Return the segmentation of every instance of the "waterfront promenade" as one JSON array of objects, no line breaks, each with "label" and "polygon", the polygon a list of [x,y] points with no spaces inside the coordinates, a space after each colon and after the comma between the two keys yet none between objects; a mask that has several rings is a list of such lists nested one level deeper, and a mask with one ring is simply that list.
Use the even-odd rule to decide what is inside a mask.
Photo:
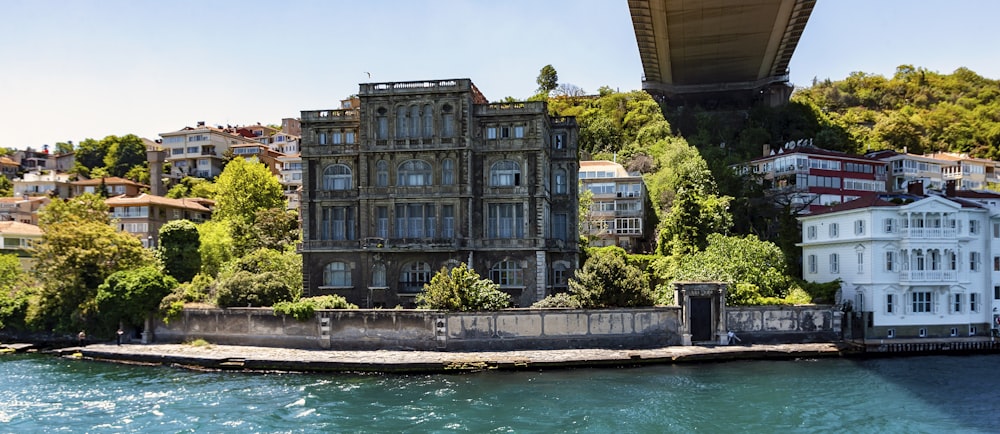
[{"label": "waterfront promenade", "polygon": [[649,349],[579,349],[479,352],[446,352],[389,350],[366,351],[310,350],[280,348],[220,345],[197,346],[182,344],[122,345],[98,344],[60,350],[63,355],[78,353],[84,358],[102,361],[172,366],[196,369],[250,371],[339,372],[371,372],[394,373],[421,372],[453,372],[491,370],[530,370],[585,367],[635,366],[639,365],[738,360],[838,357],[850,351],[846,346],[832,343],[738,346],[677,346]]}]

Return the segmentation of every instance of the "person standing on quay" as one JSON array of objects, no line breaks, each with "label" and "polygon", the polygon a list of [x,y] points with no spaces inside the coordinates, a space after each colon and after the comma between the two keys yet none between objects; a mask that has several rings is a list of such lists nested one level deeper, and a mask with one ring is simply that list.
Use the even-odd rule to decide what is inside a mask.
[{"label": "person standing on quay", "polygon": [[84,344],[86,339],[86,335],[84,331],[81,330],[78,334],[78,345],[82,347]]},{"label": "person standing on quay", "polygon": [[120,328],[116,331],[117,344],[119,347],[121,344],[123,332],[124,331]]}]

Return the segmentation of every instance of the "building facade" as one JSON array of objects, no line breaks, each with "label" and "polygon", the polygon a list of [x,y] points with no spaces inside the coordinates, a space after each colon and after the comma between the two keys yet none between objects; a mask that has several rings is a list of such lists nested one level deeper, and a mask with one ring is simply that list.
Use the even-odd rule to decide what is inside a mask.
[{"label": "building facade", "polygon": [[567,279],[578,266],[577,225],[577,127],[574,118],[550,118],[544,102],[490,104],[469,79],[361,84],[356,107],[301,112],[303,259],[305,295],[338,294],[363,307],[413,306],[416,295],[439,269],[465,263],[512,295],[513,304],[525,307],[549,294],[565,290]]},{"label": "building facade", "polygon": [[749,162],[744,168],[747,172],[751,172],[761,180],[771,196],[782,205],[788,204],[794,210],[807,213],[836,204],[852,201],[867,193],[886,191],[886,163],[869,157],[825,150],[812,146],[810,141],[805,140],[797,142],[790,142],[775,151],[765,145],[765,155]]},{"label": "building facade", "polygon": [[587,215],[584,219],[581,233],[587,236],[589,245],[595,247],[612,246],[616,245],[634,253],[650,253],[655,246],[655,238],[654,234],[657,222],[642,176],[629,174],[622,165],[611,161],[580,161],[579,178],[581,189],[591,191],[591,201]]},{"label": "building facade", "polygon": [[1000,303],[1000,215],[995,204],[1000,196],[993,194],[978,197],[871,194],[862,198],[799,218],[802,228],[803,278],[816,282],[841,281],[841,301],[850,306],[863,324],[865,338],[873,339],[968,336],[987,336],[996,325]]},{"label": "building facade", "polygon": [[160,133],[161,139],[160,145],[166,153],[166,162],[171,163],[172,170],[164,175],[176,178],[191,176],[209,179],[218,176],[222,171],[226,162],[225,155],[232,145],[258,143],[256,138],[243,136],[231,127],[218,127],[206,126],[204,122],[198,122],[197,127],[186,127],[180,130],[166,133]]}]

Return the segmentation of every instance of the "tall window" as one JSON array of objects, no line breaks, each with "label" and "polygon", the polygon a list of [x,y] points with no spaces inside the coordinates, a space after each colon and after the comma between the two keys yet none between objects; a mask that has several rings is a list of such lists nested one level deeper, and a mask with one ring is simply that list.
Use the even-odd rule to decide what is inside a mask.
[{"label": "tall window", "polygon": [[894,232],[895,220],[892,218],[885,218],[884,221],[884,232],[887,233],[892,233]]},{"label": "tall window", "polygon": [[499,204],[489,204],[488,221],[488,238],[500,239],[523,238],[524,236],[523,228],[524,224],[523,207],[521,203],[499,203]]},{"label": "tall window", "polygon": [[566,148],[566,135],[563,133],[558,133],[553,135],[552,139],[553,141],[553,148],[559,150]]},{"label": "tall window", "polygon": [[401,106],[396,108],[396,138],[405,138],[408,136],[407,115],[407,107]]},{"label": "tall window", "polygon": [[979,298],[977,293],[970,293],[969,299],[970,305],[969,310],[970,308],[970,312],[979,312]]},{"label": "tall window", "polygon": [[564,213],[553,214],[553,224],[552,228],[553,234],[553,238],[561,240],[568,240],[568,215]]},{"label": "tall window", "polygon": [[420,121],[420,107],[415,105],[410,107],[409,118],[409,137],[416,138],[421,137],[421,129],[422,125]]},{"label": "tall window", "polygon": [[324,286],[339,287],[349,287],[352,285],[350,271],[348,265],[343,262],[331,262],[324,267],[323,278]]},{"label": "tall window", "polygon": [[431,269],[427,263],[421,262],[414,262],[404,266],[400,274],[399,285],[399,291],[406,293],[414,293],[422,291],[425,284],[430,283]]},{"label": "tall window", "polygon": [[386,268],[384,263],[380,262],[374,264],[372,271],[372,287],[381,288],[386,287]]},{"label": "tall window", "polygon": [[448,158],[442,161],[442,185],[453,185],[455,182],[455,164],[453,159]]},{"label": "tall window", "polygon": [[389,178],[388,163],[384,160],[379,160],[376,164],[376,181],[375,183],[377,187],[387,187]]},{"label": "tall window", "polygon": [[322,182],[322,190],[346,190],[352,188],[352,182],[351,171],[348,166],[341,164],[333,164],[325,168],[323,173]]},{"label": "tall window", "polygon": [[811,273],[817,273],[817,256],[815,255],[809,255],[808,258],[808,272]]},{"label": "tall window", "polygon": [[958,293],[960,294],[953,294],[953,302],[952,313],[960,313],[962,310],[962,294]]},{"label": "tall window", "polygon": [[911,293],[912,299],[912,313],[931,313],[931,292],[927,292],[915,292]]},{"label": "tall window", "polygon": [[565,169],[555,169],[554,174],[555,194],[567,194],[568,190],[567,174]]},{"label": "tall window", "polygon": [[433,107],[429,104],[424,105],[422,115],[423,127],[422,129],[423,137],[428,138],[433,137]]},{"label": "tall window", "polygon": [[490,279],[502,287],[521,287],[524,285],[523,280],[523,271],[519,265],[514,261],[508,261],[503,261],[493,266],[490,271]]},{"label": "tall window", "polygon": [[559,261],[554,264],[552,268],[552,273],[551,282],[553,286],[560,287],[566,287],[568,282],[569,270],[568,266],[563,262]]},{"label": "tall window", "polygon": [[388,139],[388,125],[387,110],[381,107],[376,110],[376,139],[381,140]]},{"label": "tall window", "polygon": [[318,143],[321,145],[326,145],[327,143],[327,134],[325,133],[319,133],[318,138]]},{"label": "tall window", "polygon": [[886,313],[890,314],[894,313],[894,294],[886,294]]},{"label": "tall window", "polygon": [[422,160],[408,160],[400,165],[397,172],[397,185],[402,186],[424,186],[432,184],[432,168],[430,164]]},{"label": "tall window", "polygon": [[453,112],[453,108],[450,104],[445,104],[442,108],[442,137],[454,137],[456,134],[456,128],[455,115]]},{"label": "tall window", "polygon": [[447,239],[451,239],[455,237],[455,228],[454,205],[442,205],[442,236]]},{"label": "tall window", "polygon": [[970,252],[970,271],[976,272],[980,271],[981,261],[979,252]]},{"label": "tall window", "polygon": [[839,273],[839,255],[835,253],[830,255],[830,272],[833,273]]},{"label": "tall window", "polygon": [[969,233],[972,235],[978,235],[980,231],[980,222],[977,220],[970,220],[969,223]]},{"label": "tall window", "polygon": [[886,271],[895,271],[896,256],[896,252],[892,251],[887,251],[885,257],[885,263]]},{"label": "tall window", "polygon": [[397,238],[434,238],[436,225],[435,212],[434,204],[426,204],[418,203],[416,204],[397,204],[395,209],[396,219],[396,226],[395,230]]},{"label": "tall window", "polygon": [[382,238],[388,238],[389,230],[389,226],[388,207],[384,206],[380,206],[376,208],[376,236]]},{"label": "tall window", "polygon": [[817,234],[816,226],[809,226],[807,229],[807,237],[810,241],[811,240],[815,239]]},{"label": "tall window", "polygon": [[503,187],[516,186],[520,185],[520,181],[521,173],[519,163],[509,160],[504,160],[495,163],[491,166],[490,173],[490,185],[494,187]]},{"label": "tall window", "polygon": [[829,227],[829,237],[834,238],[838,237],[839,231],[839,225],[836,223],[832,223]]},{"label": "tall window", "polygon": [[863,235],[864,233],[864,220],[856,220],[854,223],[855,234],[858,235]]},{"label": "tall window", "polygon": [[320,240],[352,240],[356,239],[353,207],[347,206],[335,206],[333,207],[326,207],[322,209],[320,236]]}]

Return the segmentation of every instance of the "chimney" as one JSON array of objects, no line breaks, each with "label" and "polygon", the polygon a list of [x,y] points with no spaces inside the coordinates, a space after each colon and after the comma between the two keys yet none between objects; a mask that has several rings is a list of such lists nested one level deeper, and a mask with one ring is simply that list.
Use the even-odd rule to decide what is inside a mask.
[{"label": "chimney", "polygon": [[163,166],[166,156],[166,151],[158,149],[155,147],[147,147],[147,159],[150,172],[150,193],[155,196],[164,196],[165,194],[163,180]]},{"label": "chimney", "polygon": [[204,127],[205,125],[205,121],[198,121],[197,124],[198,127]]},{"label": "chimney", "polygon": [[956,193],[956,180],[948,180],[946,181],[945,190],[945,197],[955,197]]},{"label": "chimney", "polygon": [[768,144],[763,144],[762,147],[762,156],[769,156],[770,152],[770,145]]},{"label": "chimney", "polygon": [[923,195],[925,194],[923,186],[923,180],[911,180],[907,185],[907,193],[915,195]]}]

